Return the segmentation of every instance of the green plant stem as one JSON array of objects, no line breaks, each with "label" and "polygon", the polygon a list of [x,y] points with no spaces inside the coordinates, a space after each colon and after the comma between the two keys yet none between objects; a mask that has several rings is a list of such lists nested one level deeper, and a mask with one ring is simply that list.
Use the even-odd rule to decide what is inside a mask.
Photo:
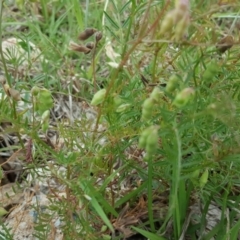
[{"label": "green plant stem", "polygon": [[[110,79],[109,85],[107,89],[106,90],[106,94],[105,99],[102,105],[103,106],[105,105],[106,99],[114,85],[115,81],[116,80],[119,73],[129,58],[129,57],[139,44],[141,43],[145,36],[146,36],[152,32],[157,26],[159,23],[160,19],[161,19],[163,14],[170,3],[168,0],[161,12],[157,18],[154,22],[146,32],[145,31],[143,28],[146,26],[144,24],[140,30],[140,32],[145,32],[145,34],[140,35],[137,39],[133,44],[133,45],[125,55],[122,59],[118,67],[113,73]],[[94,131],[96,131],[98,127],[101,116],[101,111],[99,111],[97,117],[96,123],[94,129]],[[151,1],[148,3],[151,4]]]},{"label": "green plant stem", "polygon": [[152,189],[153,175],[153,157],[151,156],[149,157],[148,158],[148,185],[147,189],[148,195],[148,214],[151,230],[153,232],[155,232],[155,229],[153,215],[153,211],[152,207],[153,201],[153,193]]},{"label": "green plant stem", "polygon": [[120,55],[124,56],[126,52],[127,48],[127,44],[131,31],[132,24],[134,19],[134,14],[136,7],[136,1],[134,0],[132,0],[132,5],[130,18],[129,25],[127,31],[126,37],[125,40],[126,40],[123,47],[122,54]]},{"label": "green plant stem", "polygon": [[2,47],[2,41],[3,43],[2,34],[3,36],[2,31],[2,21],[3,5],[3,0],[0,0],[0,51],[1,61],[3,65],[4,70],[6,79],[9,86],[11,87],[11,83],[9,74],[8,72],[6,63]]},{"label": "green plant stem", "polygon": [[[11,87],[11,82],[6,63],[2,47],[2,41],[3,43],[2,34],[2,22],[3,4],[3,0],[1,0],[0,3],[0,51],[1,61],[3,65],[5,75],[8,86]],[[15,119],[17,120],[16,102],[13,99],[11,103],[11,100],[9,96],[9,99],[11,106],[12,104],[13,114]],[[20,135],[18,131],[17,133],[16,133],[22,148],[24,148],[24,144],[23,143]]]},{"label": "green plant stem", "polygon": [[177,156],[174,163],[173,168],[173,172],[172,177],[173,177],[172,181],[173,189],[173,204],[172,202],[174,209],[174,229],[175,237],[179,238],[181,231],[180,221],[179,204],[178,194],[180,178],[181,168],[181,155],[182,157],[181,148],[181,141],[177,127],[175,125],[174,130],[176,139],[177,149]]}]

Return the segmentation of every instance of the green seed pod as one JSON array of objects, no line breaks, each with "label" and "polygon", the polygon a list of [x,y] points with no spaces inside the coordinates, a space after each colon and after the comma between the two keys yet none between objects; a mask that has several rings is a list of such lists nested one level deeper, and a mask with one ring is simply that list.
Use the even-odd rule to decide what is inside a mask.
[{"label": "green seed pod", "polygon": [[50,91],[46,89],[41,89],[38,95],[37,96],[37,104],[36,102],[39,111],[41,115],[42,114],[47,110],[50,110],[53,106],[53,101],[52,96]]},{"label": "green seed pod", "polygon": [[41,121],[44,122],[48,122],[50,117],[50,112],[51,111],[47,110],[42,114],[41,119]]},{"label": "green seed pod", "polygon": [[150,96],[150,98],[157,102],[161,102],[160,101],[163,96],[163,93],[161,91],[158,87],[155,87],[152,92]]},{"label": "green seed pod", "polygon": [[219,67],[216,61],[212,61],[212,62],[208,64],[204,73],[203,74],[203,80],[205,81],[212,82],[218,73],[219,71]]},{"label": "green seed pod", "polygon": [[4,210],[6,209],[2,207],[0,207],[0,218],[8,213],[8,211]]},{"label": "green seed pod", "polygon": [[42,114],[46,111],[51,109],[53,106],[53,101],[52,96],[50,91],[46,89],[38,89],[38,91],[37,95],[35,91],[32,92],[36,95],[33,95],[34,99],[33,98],[34,102],[33,103],[36,111],[39,111],[40,114]]},{"label": "green seed pod", "polygon": [[146,146],[148,136],[151,134],[152,128],[153,127],[150,127],[146,129],[141,133],[139,140],[139,147],[141,148],[145,148]]},{"label": "green seed pod", "polygon": [[146,121],[150,119],[152,115],[152,111],[149,111],[145,109],[143,109],[142,112],[142,120],[145,120]]},{"label": "green seed pod", "polygon": [[200,170],[198,169],[194,171],[190,174],[190,177],[191,179],[195,179],[199,177]]},{"label": "green seed pod", "polygon": [[173,106],[174,105],[180,108],[185,106],[189,101],[190,99],[194,94],[194,89],[189,87],[190,88],[186,88],[184,89],[179,93],[178,93],[173,102]]},{"label": "green seed pod", "polygon": [[131,105],[132,104],[127,104],[129,103],[125,104],[121,104],[116,110],[116,112],[120,112],[118,113],[126,111]]},{"label": "green seed pod", "polygon": [[207,168],[201,176],[199,180],[199,186],[202,188],[205,186],[208,181],[208,179],[209,173]]},{"label": "green seed pod", "polygon": [[148,136],[146,142],[146,151],[149,156],[150,156],[156,153],[158,146],[158,132],[157,128],[153,128],[149,135]]},{"label": "green seed pod", "polygon": [[123,100],[121,98],[121,96],[120,98],[117,94],[115,97],[114,95],[113,102],[114,100],[114,105],[116,108],[120,106],[122,103],[123,105]]},{"label": "green seed pod", "polygon": [[42,125],[42,130],[45,134],[46,133],[49,127],[49,122],[43,122]]},{"label": "green seed pod", "polygon": [[148,98],[144,101],[143,106],[142,108],[149,111],[152,111],[153,109],[154,104],[153,99],[149,98]]},{"label": "green seed pod", "polygon": [[187,32],[190,21],[189,20],[189,15],[187,14],[186,13],[178,23],[177,23],[174,34],[174,38],[176,41],[180,41],[184,36],[186,33]]},{"label": "green seed pod", "polygon": [[171,10],[173,11],[168,12],[164,19],[163,20],[161,24],[160,33],[160,35],[163,35],[167,33],[170,33],[173,27],[175,20],[175,10]]},{"label": "green seed pod", "polygon": [[166,87],[166,92],[171,93],[178,87],[179,77],[176,75],[171,75]]},{"label": "green seed pod", "polygon": [[36,95],[40,92],[40,88],[35,86],[31,89],[31,94],[34,96],[38,96]]},{"label": "green seed pod", "polygon": [[154,100],[151,98],[147,98],[144,102],[142,108],[142,119],[145,120],[149,120],[151,118],[153,110],[154,104]]},{"label": "green seed pod", "polygon": [[97,91],[93,97],[92,102],[91,100],[91,105],[95,105],[94,106],[98,105],[104,101],[106,93],[106,89],[102,89],[98,91],[98,93]]}]

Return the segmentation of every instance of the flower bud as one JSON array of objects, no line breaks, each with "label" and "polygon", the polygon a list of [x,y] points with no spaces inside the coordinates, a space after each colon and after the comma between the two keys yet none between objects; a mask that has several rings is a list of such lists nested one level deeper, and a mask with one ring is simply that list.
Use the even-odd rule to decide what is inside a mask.
[{"label": "flower bud", "polygon": [[100,90],[94,94],[93,98],[91,102],[91,105],[95,105],[94,106],[98,105],[104,101],[106,94],[106,89],[102,89]]},{"label": "flower bud", "polygon": [[182,91],[178,93],[173,102],[173,106],[174,105],[180,108],[185,106],[193,95],[194,95],[194,89],[189,87],[190,88],[186,88],[182,90]]}]

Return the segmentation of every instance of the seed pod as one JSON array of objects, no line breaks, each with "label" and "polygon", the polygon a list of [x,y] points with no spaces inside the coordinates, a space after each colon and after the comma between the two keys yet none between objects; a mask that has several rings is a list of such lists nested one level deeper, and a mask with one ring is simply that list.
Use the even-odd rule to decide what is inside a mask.
[{"label": "seed pod", "polygon": [[92,50],[95,46],[96,45],[92,42],[88,42],[88,44],[87,42],[85,46],[87,46],[85,47]]},{"label": "seed pod", "polygon": [[102,89],[98,91],[98,93],[97,91],[93,97],[92,102],[91,100],[91,105],[95,105],[94,106],[98,105],[104,101],[106,94],[106,89]]},{"label": "seed pod", "polygon": [[175,9],[171,11],[167,13],[167,14],[164,18],[161,24],[160,31],[160,35],[163,35],[167,33],[170,33],[173,27],[175,20]]},{"label": "seed pod", "polygon": [[190,174],[190,177],[191,179],[195,179],[199,177],[200,170],[198,169],[194,171]]},{"label": "seed pod", "polygon": [[229,35],[228,35],[224,37],[217,43],[217,46],[216,46],[219,52],[220,53],[222,54],[223,53],[229,49],[233,46],[234,42],[233,36]]},{"label": "seed pod", "polygon": [[157,128],[152,128],[150,133],[147,138],[146,143],[146,151],[149,157],[150,156],[151,156],[156,153],[158,146],[158,132]]},{"label": "seed pod", "polygon": [[166,88],[166,92],[171,93],[177,88],[179,80],[179,77],[176,75],[171,75],[167,84]]},{"label": "seed pod", "polygon": [[189,9],[190,7],[190,5],[189,0],[175,0],[175,8],[177,9],[181,9],[179,10],[185,11]]},{"label": "seed pod", "polygon": [[92,36],[96,31],[97,33],[97,30],[93,28],[89,28],[85,29],[82,33],[79,34],[78,39],[82,41],[86,40],[87,39]]},{"label": "seed pod", "polygon": [[152,115],[152,111],[146,110],[147,109],[142,109],[142,120],[147,121],[148,119],[149,121]]},{"label": "seed pod", "polygon": [[132,105],[127,103],[125,104],[121,104],[116,110],[116,112],[120,112],[118,113],[123,112],[128,109],[128,108]]},{"label": "seed pod", "polygon": [[0,207],[0,220],[1,218],[1,217],[7,214],[9,212],[4,209],[6,208]]},{"label": "seed pod", "polygon": [[49,127],[49,122],[43,122],[42,125],[42,130],[45,134],[46,133]]},{"label": "seed pod", "polygon": [[116,108],[119,107],[122,103],[123,105],[123,101],[120,96],[115,94],[113,99],[114,103],[114,105]]},{"label": "seed pod", "polygon": [[70,42],[69,45],[69,49],[73,51],[81,52],[85,54],[86,54],[90,53],[91,49],[87,48],[86,46],[77,44],[73,42]]},{"label": "seed pod", "polygon": [[16,101],[20,101],[21,99],[20,92],[18,90],[11,88],[9,88],[9,93],[12,98]]},{"label": "seed pod", "polygon": [[10,86],[8,84],[4,84],[3,86],[4,90],[9,97],[9,92]]},{"label": "seed pod", "polygon": [[188,102],[190,99],[194,94],[194,89],[189,87],[190,88],[186,88],[184,89],[179,93],[178,93],[173,102],[173,106],[174,105],[180,108],[180,107],[184,107]]},{"label": "seed pod", "polygon": [[6,94],[10,97],[16,101],[20,101],[21,99],[20,92],[18,90],[11,88],[8,84],[4,84],[3,87]]},{"label": "seed pod", "polygon": [[53,101],[52,96],[50,91],[46,89],[40,89],[40,90],[37,96],[35,97],[34,98],[35,109],[37,112],[38,110],[40,114],[42,114],[46,111],[51,109],[53,106]]},{"label": "seed pod", "polygon": [[189,20],[189,15],[187,14],[186,13],[178,23],[177,23],[174,34],[174,39],[177,41],[181,40],[186,33],[187,32],[190,21]]},{"label": "seed pod", "polygon": [[41,121],[44,122],[48,121],[50,117],[50,112],[51,111],[47,110],[42,114],[41,119]]},{"label": "seed pod", "polygon": [[208,181],[208,179],[209,173],[207,168],[201,176],[199,180],[199,184],[200,188],[203,188],[206,184]]},{"label": "seed pod", "polygon": [[153,105],[154,105],[153,99],[149,98],[148,98],[144,101],[143,105],[143,109],[150,111],[153,109]]},{"label": "seed pod", "polygon": [[41,119],[41,123],[43,132],[47,132],[48,128],[49,128],[49,124],[50,112],[51,111],[47,110],[42,114]]},{"label": "seed pod", "polygon": [[35,86],[31,89],[31,93],[34,97],[35,96],[39,93],[40,89],[40,88]]},{"label": "seed pod", "polygon": [[96,32],[95,36],[96,42],[99,42],[102,38],[102,34],[99,30],[98,32]]},{"label": "seed pod", "polygon": [[203,74],[203,80],[205,81],[212,82],[219,71],[219,67],[216,61],[213,61],[209,63],[206,68],[205,72]]},{"label": "seed pod", "polygon": [[163,93],[161,91],[158,87],[155,87],[152,92],[150,96],[150,98],[157,102],[159,102],[163,96]]},{"label": "seed pod", "polygon": [[152,98],[148,98],[144,101],[142,109],[142,119],[145,120],[149,120],[151,118],[154,105],[153,99]]},{"label": "seed pod", "polygon": [[141,148],[145,148],[146,146],[147,140],[152,131],[152,127],[149,127],[143,131],[140,136],[139,141],[139,147]]}]

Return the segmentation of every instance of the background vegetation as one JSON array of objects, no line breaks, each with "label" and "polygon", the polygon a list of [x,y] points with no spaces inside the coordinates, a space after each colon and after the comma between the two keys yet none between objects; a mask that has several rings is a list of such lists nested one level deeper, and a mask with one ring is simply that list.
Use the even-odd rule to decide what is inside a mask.
[{"label": "background vegetation", "polygon": [[[64,187],[65,194],[62,198],[56,189],[48,196],[52,203],[47,207],[58,214],[63,222],[62,231],[65,239],[131,239],[214,239],[237,239],[239,230],[239,185],[240,157],[239,118],[240,110],[239,34],[240,26],[238,1],[179,0],[174,2],[169,0],[93,1],[62,0],[52,1],[20,1],[1,1],[2,11],[0,42],[13,37],[20,39],[21,46],[29,56],[23,70],[23,55],[13,56],[13,52],[1,50],[1,69],[3,76],[0,104],[0,123],[11,123],[11,128],[2,128],[2,134],[15,134],[19,142],[14,146],[17,150],[30,148],[24,137],[30,138],[32,142],[31,150],[33,159],[24,158],[25,174],[33,174],[35,169],[51,167],[51,173]],[[35,234],[39,240],[49,238],[51,215],[40,214]],[[62,107],[62,99],[69,103],[70,116],[56,117],[56,105]],[[63,144],[51,146],[46,141],[49,131],[56,131]],[[37,58],[31,58],[31,41],[41,51]],[[218,209],[219,214],[214,217],[214,225],[209,223],[212,205]],[[52,166],[65,166],[66,173],[63,175]],[[76,113],[79,109],[73,107],[80,102],[84,111]],[[14,148],[9,146],[0,151],[6,151]],[[89,120],[89,112],[94,116]],[[19,107],[20,99],[24,104]]]}]

